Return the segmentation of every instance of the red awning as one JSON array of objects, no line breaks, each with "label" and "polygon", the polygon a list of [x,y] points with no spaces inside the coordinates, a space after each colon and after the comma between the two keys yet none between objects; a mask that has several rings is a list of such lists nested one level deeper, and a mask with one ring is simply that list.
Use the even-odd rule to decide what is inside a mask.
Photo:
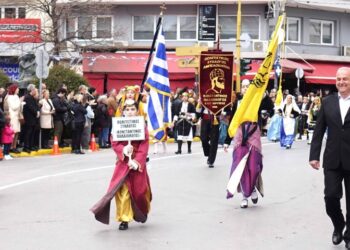
[{"label": "red awning", "polygon": [[294,73],[297,68],[301,68],[306,72],[311,72],[315,69],[314,68],[310,66],[305,63],[293,61],[288,59],[281,59],[281,64],[283,71],[283,73]]},{"label": "red awning", "polygon": [[304,79],[305,77],[305,82],[311,84],[335,84],[336,82],[336,74],[337,70],[341,67],[350,67],[350,63],[332,62],[308,62],[314,67],[314,71],[312,72],[305,72]]},{"label": "red awning", "polygon": [[[95,73],[144,73],[148,57],[148,53],[135,53],[129,52],[131,53],[83,53],[83,72],[90,73],[94,72]],[[176,54],[168,53],[167,54],[168,69],[169,73],[195,73],[194,68],[182,68],[178,67],[177,62],[180,58],[175,55]]]},{"label": "red awning", "polygon": [[[140,84],[142,81],[148,57],[148,53],[83,53],[83,69],[84,75],[93,86],[96,87],[96,80],[90,81],[91,77],[90,76],[94,74],[101,75],[107,74],[107,89],[109,90],[113,88],[119,89],[126,85]],[[177,61],[181,58],[171,53],[167,53],[167,57],[169,76],[171,89],[175,90],[176,88],[193,87],[195,78],[195,73],[194,68],[178,68]],[[103,79],[102,81],[102,87],[103,85]]]}]

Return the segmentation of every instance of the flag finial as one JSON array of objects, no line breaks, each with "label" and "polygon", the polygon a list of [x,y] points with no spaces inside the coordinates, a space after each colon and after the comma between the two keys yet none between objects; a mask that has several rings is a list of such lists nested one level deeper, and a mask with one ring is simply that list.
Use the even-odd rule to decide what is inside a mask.
[{"label": "flag finial", "polygon": [[161,16],[163,16],[163,12],[166,10],[165,3],[164,1],[163,3],[160,7],[161,10],[160,15]]}]

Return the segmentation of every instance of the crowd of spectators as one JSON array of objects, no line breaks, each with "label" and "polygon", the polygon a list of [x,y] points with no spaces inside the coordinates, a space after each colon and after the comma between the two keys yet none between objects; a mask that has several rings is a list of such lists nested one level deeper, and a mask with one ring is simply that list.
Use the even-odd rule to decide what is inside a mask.
[{"label": "crowd of spectators", "polygon": [[[98,95],[95,88],[81,85],[77,92],[72,91],[68,93],[67,87],[63,84],[54,94],[47,89],[45,84],[42,84],[41,97],[36,86],[30,83],[23,96],[19,96],[19,88],[17,84],[9,84],[6,89],[0,87],[0,127],[2,131],[1,142],[4,146],[5,159],[12,159],[9,153],[16,154],[22,152],[30,153],[40,148],[47,149],[52,148],[53,140],[56,136],[60,147],[66,147],[70,145],[74,154],[83,154],[88,150],[92,134],[96,135],[100,148],[110,148],[110,138],[112,119],[117,111],[119,102],[123,94],[121,90],[111,89],[108,94]],[[319,98],[316,94],[311,92],[306,95],[297,95],[296,100],[302,111],[298,125],[299,138],[304,134],[308,125],[312,123],[309,110],[314,110],[313,100]],[[259,112],[259,124],[263,134],[265,136],[269,121],[276,109],[274,105],[277,93],[276,89],[272,89],[264,95]],[[200,98],[194,89],[178,89],[172,93],[172,113],[181,104],[183,92],[187,92],[189,102],[196,106]],[[231,116],[223,111],[218,117],[220,124],[220,133],[219,144],[223,144]],[[193,120],[193,136],[199,136],[200,120],[198,116]],[[176,126],[168,129],[168,136],[176,138]],[[288,93],[286,89],[283,94],[285,97]]]}]

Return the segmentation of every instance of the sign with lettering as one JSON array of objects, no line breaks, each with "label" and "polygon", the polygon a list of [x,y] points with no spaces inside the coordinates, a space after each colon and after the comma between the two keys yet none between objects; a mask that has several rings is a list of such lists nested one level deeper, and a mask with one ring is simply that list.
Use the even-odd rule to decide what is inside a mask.
[{"label": "sign with lettering", "polygon": [[132,117],[116,117],[112,118],[112,129],[111,133],[112,135],[113,141],[123,141],[144,140],[145,138],[145,118],[141,116],[136,116]]},{"label": "sign with lettering", "polygon": [[0,61],[0,70],[2,70],[9,78],[11,83],[12,82],[17,82],[19,79],[19,64],[17,63],[5,63]]},{"label": "sign with lettering", "polygon": [[198,8],[198,40],[201,41],[216,41],[216,34],[217,14],[217,6],[215,5],[199,5]]},{"label": "sign with lettering", "polygon": [[41,34],[41,19],[16,19],[4,18],[0,20],[0,42],[11,43],[42,43]]},{"label": "sign with lettering", "polygon": [[233,80],[233,52],[208,51],[210,52],[202,52],[200,58],[199,92],[201,100],[202,105],[216,115],[225,107],[231,104],[232,100]]}]

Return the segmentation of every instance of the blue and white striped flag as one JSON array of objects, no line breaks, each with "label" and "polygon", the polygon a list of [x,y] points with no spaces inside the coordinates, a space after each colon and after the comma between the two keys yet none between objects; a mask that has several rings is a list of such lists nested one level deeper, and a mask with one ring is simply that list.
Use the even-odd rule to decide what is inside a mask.
[{"label": "blue and white striped flag", "polygon": [[150,89],[150,90],[147,102],[148,126],[151,135],[157,140],[162,140],[166,135],[166,129],[171,122],[171,115],[170,92],[170,86],[168,68],[166,56],[166,52],[165,41],[163,30],[161,24],[156,43],[156,49],[155,54],[152,61],[146,82],[146,84]]}]

